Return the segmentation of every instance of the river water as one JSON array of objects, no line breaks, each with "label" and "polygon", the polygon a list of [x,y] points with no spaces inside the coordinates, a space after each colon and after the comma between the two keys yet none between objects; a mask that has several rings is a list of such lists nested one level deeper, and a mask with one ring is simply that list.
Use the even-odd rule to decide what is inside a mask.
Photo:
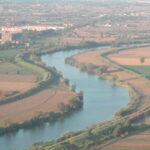
[{"label": "river water", "polygon": [[[111,120],[115,112],[121,108],[127,105],[129,101],[129,95],[127,89],[122,87],[116,86],[111,82],[106,80],[99,79],[97,75],[90,75],[85,72],[81,72],[79,69],[64,63],[65,58],[78,53],[86,50],[73,50],[71,51],[63,51],[50,54],[43,55],[41,58],[43,62],[44,62],[49,66],[56,66],[57,70],[61,71],[64,77],[70,80],[70,84],[76,84],[76,91],[84,91],[84,100],[83,109],[80,110],[71,115],[52,124],[44,123],[42,126],[34,127],[30,129],[21,129],[17,132],[4,135],[0,137],[0,150],[23,150],[31,145],[32,143],[40,141],[46,141],[50,139],[55,139],[62,135],[65,132],[78,130],[83,129],[90,126],[103,121]],[[100,47],[97,49],[101,49],[104,47]]]}]

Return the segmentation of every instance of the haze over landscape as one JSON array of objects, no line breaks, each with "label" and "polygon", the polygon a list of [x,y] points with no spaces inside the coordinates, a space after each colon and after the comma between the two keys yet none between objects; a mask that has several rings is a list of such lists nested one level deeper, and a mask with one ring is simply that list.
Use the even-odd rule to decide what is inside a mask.
[{"label": "haze over landscape", "polygon": [[149,24],[150,20],[150,0],[1,0],[0,3],[0,103],[0,150],[136,150],[149,150],[150,146],[150,28]]}]

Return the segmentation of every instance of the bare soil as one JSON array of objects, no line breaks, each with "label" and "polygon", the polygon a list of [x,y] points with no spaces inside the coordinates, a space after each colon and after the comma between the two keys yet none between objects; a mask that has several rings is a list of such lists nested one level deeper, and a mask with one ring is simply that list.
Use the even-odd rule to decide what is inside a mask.
[{"label": "bare soil", "polygon": [[[68,103],[71,97],[75,96],[75,93],[74,93],[70,91],[66,89],[68,89],[66,85],[63,85],[65,90],[58,89],[60,85],[57,85],[59,86],[55,86],[53,89],[49,89],[45,90],[27,98],[22,99],[22,100],[7,104],[0,106],[0,126],[7,126],[13,123],[22,123],[25,121],[30,120],[36,116],[40,113],[55,112],[59,112],[58,105],[61,101],[62,102],[66,104]],[[62,82],[61,85],[63,84]]]},{"label": "bare soil", "polygon": [[106,49],[104,50],[97,50],[89,51],[84,53],[78,54],[73,56],[78,62],[85,63],[93,64],[97,66],[100,65],[98,66],[103,66],[107,64],[102,60],[100,58],[100,54],[101,54],[110,50],[111,49]]},{"label": "bare soil", "polygon": [[36,82],[36,76],[32,75],[5,75],[7,74],[3,75],[1,73],[0,78],[0,82]]},{"label": "bare soil", "polygon": [[[109,55],[109,58],[118,63],[124,65],[140,65],[144,66],[146,65],[150,65],[150,47],[144,47],[145,48],[128,49],[130,50],[123,51]],[[144,62],[141,62],[141,58],[143,57],[144,58]]]},{"label": "bare soil", "polygon": [[35,86],[36,78],[36,76],[32,75],[0,75],[0,90],[3,91],[24,91],[28,90],[33,87]]},{"label": "bare soil", "polygon": [[108,145],[104,148],[101,150],[142,150],[140,149],[145,150],[149,150],[150,146],[150,130],[146,131],[145,131],[137,135],[135,135],[127,137],[121,139],[117,142],[113,144]]},{"label": "bare soil", "polygon": [[5,91],[25,91],[31,89],[33,86],[34,88],[35,83],[21,82],[0,82],[0,90]]}]

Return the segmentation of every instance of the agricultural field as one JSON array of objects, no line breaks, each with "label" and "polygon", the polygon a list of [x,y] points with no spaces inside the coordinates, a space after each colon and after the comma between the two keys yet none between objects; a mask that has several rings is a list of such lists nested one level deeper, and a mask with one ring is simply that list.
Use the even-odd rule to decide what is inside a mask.
[{"label": "agricultural field", "polygon": [[36,81],[37,79],[35,75],[13,75],[0,74],[0,99],[3,99],[13,95],[19,92],[26,91],[32,88],[36,85]]},{"label": "agricultural field", "polygon": [[150,66],[125,66],[126,68],[137,73],[142,75],[143,76],[148,77],[146,78],[150,78]]},{"label": "agricultural field", "polygon": [[4,74],[9,75],[7,74],[14,75],[16,74],[21,75],[31,75],[35,73],[31,70],[26,69],[22,67],[15,63],[13,63],[6,61],[8,62],[1,62],[0,65],[0,74]]},{"label": "agricultural field", "polygon": [[106,65],[106,63],[102,60],[100,58],[100,54],[104,52],[110,51],[112,49],[106,49],[108,50],[104,49],[106,50],[100,50],[102,51],[99,50],[86,52],[79,54],[73,56],[73,58],[75,58],[78,62],[85,63],[90,63],[88,64],[92,63],[94,65],[99,66],[97,65],[102,66]]},{"label": "agricultural field", "polygon": [[33,87],[35,86],[36,78],[36,76],[30,75],[0,75],[0,90],[3,91],[24,91],[28,90]]},{"label": "agricultural field", "polygon": [[23,99],[22,100],[0,106],[0,113],[1,111],[0,118],[0,125],[1,127],[5,127],[9,119],[9,125],[13,123],[22,123],[28,120],[30,120],[39,115],[39,113],[58,112],[60,112],[58,105],[60,103],[68,104],[70,99],[77,95],[69,89],[67,85],[63,82],[59,82],[59,84],[54,85],[52,88],[44,90],[38,93]]},{"label": "agricultural field", "polygon": [[131,49],[114,53],[110,55],[109,56],[110,59],[122,65],[129,66],[149,66],[150,64],[150,47],[142,47],[144,48],[139,48]]},{"label": "agricultural field", "polygon": [[23,51],[20,49],[11,49],[9,50],[1,50],[0,53],[0,59],[10,59],[14,57],[21,52]]},{"label": "agricultural field", "polygon": [[36,83],[38,80],[37,72],[28,69],[20,66],[20,65],[11,62],[5,61],[6,62],[1,62],[0,65],[0,98],[1,99],[11,96],[19,92],[26,91],[36,86]]},{"label": "agricultural field", "polygon": [[149,77],[150,75],[149,68],[150,70],[150,47],[145,47],[141,48],[131,49],[123,51],[122,51],[109,55],[109,58],[114,61],[122,65],[128,69],[136,72],[147,77]]},{"label": "agricultural field", "polygon": [[116,142],[117,143],[111,144],[109,145],[104,148],[101,149],[104,150],[142,150],[140,149],[145,150],[149,150],[150,146],[150,131],[144,131],[144,132],[137,134],[139,135],[134,135],[124,138],[121,139]]},{"label": "agricultural field", "polygon": [[[47,77],[44,69],[41,68],[37,66],[26,62],[25,62],[22,57],[22,60],[20,55],[17,55],[17,57],[13,58],[13,60],[10,58],[6,60],[1,60],[0,65],[0,90],[1,94],[0,95],[0,99],[3,100],[8,97],[13,96],[19,93],[25,92],[36,87],[37,87],[38,82],[40,82],[46,78]],[[21,52],[16,52],[16,54],[19,54]],[[9,52],[7,51],[5,52],[7,52],[6,54]],[[19,51],[18,48],[17,50]]]}]

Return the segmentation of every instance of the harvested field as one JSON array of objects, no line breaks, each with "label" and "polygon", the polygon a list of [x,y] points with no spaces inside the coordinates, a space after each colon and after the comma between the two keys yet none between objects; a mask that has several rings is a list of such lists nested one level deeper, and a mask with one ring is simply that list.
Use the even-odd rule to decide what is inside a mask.
[{"label": "harvested field", "polygon": [[0,90],[5,91],[25,91],[30,89],[35,86],[35,83],[21,82],[0,82]]},{"label": "harvested field", "polygon": [[36,82],[36,76],[34,75],[2,75],[1,73],[0,78],[0,82],[7,82],[5,81],[10,82]]},{"label": "harvested field", "polygon": [[0,75],[0,90],[3,91],[25,91],[30,89],[35,86],[36,76],[30,75]]},{"label": "harvested field", "polygon": [[103,66],[107,64],[102,60],[100,58],[100,54],[104,52],[107,52],[109,50],[95,50],[97,51],[93,50],[95,51],[91,51],[75,55],[74,54],[74,58],[79,62],[84,63],[89,63],[99,66],[97,65]]},{"label": "harvested field", "polygon": [[58,107],[58,103],[62,102],[66,104],[71,97],[75,96],[75,93],[74,93],[70,91],[57,90],[53,90],[47,89],[49,90],[45,90],[27,98],[21,99],[23,100],[18,101],[8,104],[0,106],[0,126],[6,126],[6,124],[9,120],[10,125],[12,123],[23,123],[23,122],[31,119],[36,116],[40,113],[43,112],[43,113],[50,112],[59,112]]},{"label": "harvested field", "polygon": [[0,89],[0,99],[1,99],[13,94],[15,92],[11,91],[1,91]]},{"label": "harvested field", "polygon": [[[127,66],[133,65],[137,65],[135,66],[140,65],[145,66],[150,65],[150,47],[146,47],[142,48],[131,49],[124,51],[120,51],[120,52],[109,55],[109,58],[114,61],[122,65],[129,65]],[[143,59],[143,60],[140,59],[144,58]]]},{"label": "harvested field", "polygon": [[137,135],[132,135],[134,136],[127,137],[113,144],[111,144],[102,149],[103,150],[142,150],[140,149],[145,150],[149,150],[150,146],[150,131],[145,131]]},{"label": "harvested field", "polygon": [[[144,147],[142,146],[147,147],[148,146],[149,148],[150,144],[150,143],[143,142],[141,143],[135,143],[129,142],[131,143],[125,142],[119,142],[121,143],[116,143],[113,145],[118,146],[124,146],[122,147],[126,146],[124,147],[128,146],[126,147],[130,146],[131,148],[131,146],[135,148],[136,147]],[[150,141],[149,140],[149,142],[150,142]]]}]

